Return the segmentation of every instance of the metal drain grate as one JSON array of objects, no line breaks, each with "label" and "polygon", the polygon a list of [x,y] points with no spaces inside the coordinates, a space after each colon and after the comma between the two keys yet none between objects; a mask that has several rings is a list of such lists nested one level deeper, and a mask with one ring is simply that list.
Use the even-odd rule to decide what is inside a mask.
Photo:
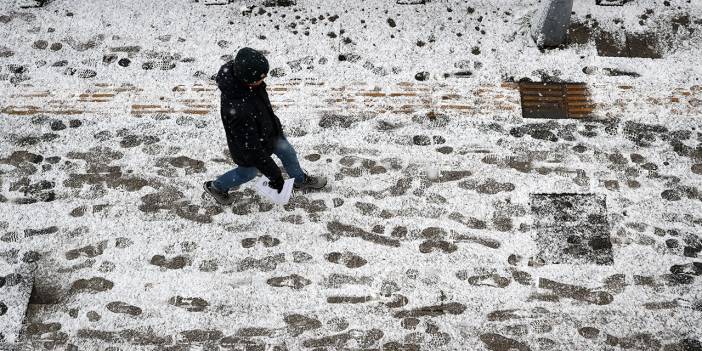
[{"label": "metal drain grate", "polygon": [[568,118],[586,118],[591,116],[594,109],[594,103],[591,101],[589,92],[585,83],[520,83],[519,86],[521,101],[522,113],[523,118],[567,119]]}]

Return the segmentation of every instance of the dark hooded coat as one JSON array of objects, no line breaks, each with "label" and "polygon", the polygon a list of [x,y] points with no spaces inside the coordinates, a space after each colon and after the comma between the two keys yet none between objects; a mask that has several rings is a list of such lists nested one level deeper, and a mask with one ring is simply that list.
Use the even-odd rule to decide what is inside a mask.
[{"label": "dark hooded coat", "polygon": [[232,60],[223,65],[216,76],[216,81],[221,92],[221,117],[225,131],[229,150],[233,161],[238,165],[244,167],[255,167],[263,174],[271,180],[283,178],[281,172],[275,161],[271,157],[276,141],[284,135],[279,118],[274,113],[264,83],[256,87],[249,87],[240,79],[235,76],[235,62]]}]

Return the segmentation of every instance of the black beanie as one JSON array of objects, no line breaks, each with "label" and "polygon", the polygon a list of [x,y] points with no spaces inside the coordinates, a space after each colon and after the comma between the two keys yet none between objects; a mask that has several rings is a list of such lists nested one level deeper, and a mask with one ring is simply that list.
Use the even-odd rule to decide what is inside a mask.
[{"label": "black beanie", "polygon": [[269,65],[267,60],[262,53],[254,49],[246,47],[239,50],[235,58],[233,67],[234,75],[246,83],[253,83],[263,78],[269,71]]}]

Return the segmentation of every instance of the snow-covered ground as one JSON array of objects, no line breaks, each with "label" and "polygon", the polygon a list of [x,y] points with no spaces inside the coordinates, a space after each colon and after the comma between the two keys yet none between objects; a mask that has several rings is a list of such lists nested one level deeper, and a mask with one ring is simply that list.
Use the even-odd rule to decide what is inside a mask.
[{"label": "snow-covered ground", "polygon": [[[20,9],[12,0],[0,3],[0,251],[0,302],[16,281],[12,271],[33,277],[35,287],[17,346],[68,350],[215,349],[538,350],[631,349],[698,350],[702,336],[701,232],[702,228],[702,67],[702,5],[695,1],[636,1],[621,7],[596,6],[593,1],[575,1],[572,43],[561,49],[538,51],[528,33],[538,1],[437,1],[401,5],[389,0],[330,2],[301,0],[292,6],[264,6],[263,2],[243,1],[220,6],[190,1],[53,1],[41,8]],[[241,187],[236,205],[222,208],[203,195],[200,184],[232,168],[219,118],[219,94],[209,78],[244,45],[265,51],[272,68],[267,81],[275,108],[307,171],[328,176],[331,184],[324,192],[296,195],[288,206],[275,206],[262,201],[249,186]],[[546,120],[522,119],[517,80],[586,82],[597,106],[593,120]],[[661,59],[599,56],[597,41],[605,32],[617,40],[652,34]],[[10,318],[23,305],[7,300],[8,312],[0,317],[5,341],[14,340]]]}]

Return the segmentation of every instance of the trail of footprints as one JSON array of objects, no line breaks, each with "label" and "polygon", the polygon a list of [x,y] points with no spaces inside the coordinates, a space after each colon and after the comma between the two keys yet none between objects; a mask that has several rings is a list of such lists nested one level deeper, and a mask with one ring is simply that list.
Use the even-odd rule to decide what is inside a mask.
[{"label": "trail of footprints", "polygon": [[[465,289],[509,289],[518,285],[533,288],[526,301],[531,308],[498,309],[476,317],[466,304],[449,300],[426,303],[416,300],[409,289],[396,282],[368,275],[365,270],[379,264],[376,258],[363,255],[358,248],[336,246],[316,255],[300,250],[290,250],[277,234],[247,235],[238,243],[243,253],[230,267],[221,258],[198,256],[196,242],[184,242],[149,255],[142,262],[160,273],[195,271],[216,274],[260,272],[265,284],[279,294],[298,294],[318,286],[328,290],[362,286],[368,294],[333,293],[326,297],[327,306],[378,306],[380,313],[396,320],[390,331],[359,326],[352,317],[287,310],[271,317],[276,327],[251,325],[229,333],[209,328],[184,330],[175,335],[161,335],[157,330],[126,327],[106,330],[97,327],[104,316],[111,313],[139,321],[154,312],[153,307],[122,299],[67,312],[74,318],[85,316],[89,322],[76,330],[67,323],[31,320],[26,329],[28,338],[68,348],[73,339],[102,342],[115,346],[126,344],[170,348],[194,343],[234,349],[289,349],[281,340],[294,337],[304,349],[354,348],[392,350],[438,349],[455,344],[456,330],[449,330],[451,317],[483,318],[487,325],[471,340],[490,350],[560,349],[559,337],[553,334],[560,304],[609,305],[630,286],[651,290],[694,286],[702,272],[702,263],[694,260],[702,250],[699,237],[680,229],[632,224],[613,237],[613,243],[625,245],[634,240],[689,260],[681,264],[671,264],[667,273],[652,275],[612,273],[596,288],[569,284],[534,274],[545,263],[537,257],[524,257],[512,252],[500,267],[453,268],[450,275]],[[431,180],[415,176],[417,169],[404,165],[401,159],[350,151],[332,159],[334,181],[343,186],[344,182],[398,175],[385,189],[333,193],[330,197],[296,196],[280,212],[249,189],[235,193],[236,204],[228,209],[190,196],[191,191],[170,184],[175,177],[203,177],[208,172],[209,160],[200,160],[156,135],[122,130],[102,130],[92,135],[92,143],[102,145],[61,155],[39,154],[42,147],[65,141],[67,134],[83,130],[87,120],[38,118],[30,121],[44,132],[8,135],[13,151],[0,155],[0,164],[8,166],[0,202],[21,206],[65,200],[77,194],[89,203],[65,210],[72,219],[110,214],[112,204],[100,200],[113,192],[140,193],[135,216],[182,221],[204,226],[226,217],[276,213],[284,224],[298,225],[313,222],[323,230],[322,238],[332,244],[338,240],[422,255],[457,256],[469,246],[504,254],[504,234],[522,235],[530,230],[522,221],[529,209],[503,199],[521,190],[518,184],[466,170],[448,170]],[[702,146],[699,131],[669,129],[665,126],[612,119],[602,123],[525,123],[519,126],[487,125],[478,127],[512,141],[532,140],[567,147],[569,154],[589,156],[612,172],[606,179],[596,179],[611,194],[640,189],[650,181],[665,188],[655,197],[663,203],[702,199],[700,190],[666,171],[667,164],[648,156],[666,146],[696,174],[702,174]],[[26,44],[43,59],[30,63],[14,61],[18,48],[0,45],[0,80],[19,85],[46,69],[81,79],[97,79],[123,70],[166,71],[199,65],[195,58],[175,50],[168,51],[133,45],[114,35],[100,34],[81,39],[61,35],[52,28],[38,27],[35,40]],[[79,298],[83,294],[108,294],[121,283],[109,278],[121,265],[102,258],[110,251],[134,248],[132,239],[120,237],[80,246],[58,253],[58,272],[71,273],[72,281],[56,295]],[[572,330],[594,348],[689,350],[702,349],[698,339],[662,340],[657,332],[643,330],[633,334],[607,332],[602,326],[585,323]],[[544,153],[515,150],[513,155],[486,154],[479,162],[516,176],[568,174],[575,185],[589,185],[592,174],[541,164],[546,160],[564,161],[563,151]],[[336,62],[352,63],[379,76],[402,73],[400,68],[376,63],[353,52],[354,32],[328,30],[325,36],[342,44],[338,57],[297,56],[269,73],[277,78]],[[244,15],[268,18],[274,29],[306,37],[315,26],[331,25],[341,18],[336,14],[303,15],[292,6],[286,10],[273,5],[294,5],[292,1],[270,1],[264,6],[246,6]],[[24,228],[0,221],[0,240],[7,244],[60,235],[76,237],[90,233],[90,228],[59,225]],[[447,203],[446,192],[432,191],[448,183],[457,191],[491,200],[492,214],[485,217],[439,208]],[[396,143],[435,151],[437,155],[465,156],[465,150],[451,136],[428,133],[397,138]],[[173,294],[163,300],[169,307],[194,314],[216,311],[216,306],[202,297]],[[643,151],[636,153],[596,150],[588,140],[620,135]],[[650,301],[641,306],[648,311],[687,309],[701,311],[702,302],[670,298]],[[39,263],[52,253],[24,249],[0,252],[1,258],[10,263]],[[284,264],[329,266],[333,270],[318,280],[307,273],[278,273],[277,268]],[[322,117],[318,125],[326,130],[353,129],[363,120],[334,115]],[[432,211],[429,204],[401,210],[386,207],[391,200],[403,197],[428,198],[440,210]],[[472,49],[477,59],[457,62],[451,76],[466,77],[481,67],[480,46]],[[129,153],[150,155],[153,168],[138,173],[121,162]],[[402,278],[441,289],[441,279],[409,267]],[[0,24],[38,22],[34,13],[14,11],[0,16]],[[447,228],[398,224],[398,218],[448,219]],[[321,168],[328,152],[316,150],[303,156],[306,162]],[[234,44],[220,39],[221,61],[230,60]],[[177,46],[188,39],[164,34],[155,40]],[[388,16],[386,23],[393,36],[402,26],[402,20]],[[421,49],[437,40],[433,33],[415,43]],[[347,218],[332,217],[338,207],[353,213]],[[100,50],[97,59],[70,58]],[[379,122],[376,130],[394,130],[397,126]],[[68,175],[62,182],[53,181],[53,171]],[[192,76],[207,79],[213,74],[199,70]],[[486,15],[467,10],[471,21]],[[485,36],[485,26],[476,22],[476,31]],[[416,80],[428,79],[430,72],[419,72]],[[13,282],[17,277],[5,275],[0,282]]]}]

